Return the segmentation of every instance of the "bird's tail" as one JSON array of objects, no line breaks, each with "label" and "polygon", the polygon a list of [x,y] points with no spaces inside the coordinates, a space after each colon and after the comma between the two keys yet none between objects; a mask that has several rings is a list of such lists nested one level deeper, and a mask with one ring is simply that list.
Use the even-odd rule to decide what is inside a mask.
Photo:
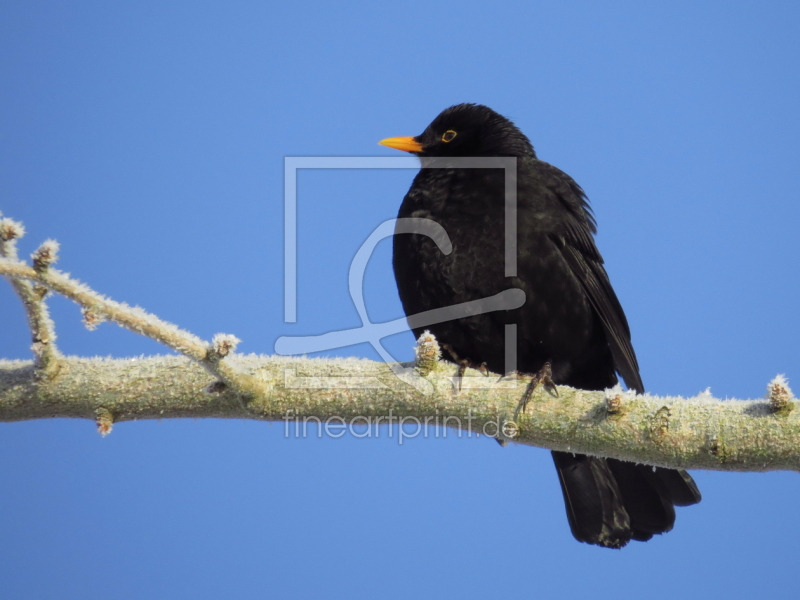
[{"label": "bird's tail", "polygon": [[654,535],[671,531],[675,520],[674,506],[692,505],[700,501],[701,495],[691,476],[684,471],[654,467],[613,459],[553,451],[552,455],[558,473],[572,535],[579,541],[611,548],[621,548],[631,540],[646,541]]}]

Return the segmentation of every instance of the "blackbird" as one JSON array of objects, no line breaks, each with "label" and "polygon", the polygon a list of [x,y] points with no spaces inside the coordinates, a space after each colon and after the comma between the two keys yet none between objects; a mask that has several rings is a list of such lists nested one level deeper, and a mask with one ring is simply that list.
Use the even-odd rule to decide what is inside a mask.
[{"label": "blackbird", "polygon": [[[505,325],[517,325],[516,370],[547,384],[563,384],[586,390],[602,390],[616,385],[618,373],[630,389],[644,392],[627,320],[611,285],[595,242],[596,223],[584,191],[570,176],[538,158],[530,141],[511,121],[484,105],[459,104],[442,111],[419,136],[388,138],[379,143],[420,156],[423,163],[401,205],[398,217],[429,218],[443,227],[452,242],[452,252],[444,255],[430,236],[397,232],[393,240],[393,266],[402,305],[407,315],[489,297],[512,288],[524,290],[526,300],[521,307],[465,317],[428,326],[448,356],[458,365],[460,375],[467,366],[506,375]],[[697,504],[702,496],[690,475],[684,471],[655,467],[608,458],[553,451],[552,456],[557,470],[572,534],[578,541],[619,549],[632,540],[644,541],[673,529],[676,507]],[[505,275],[505,181],[503,169],[448,167],[446,157],[516,157],[517,172],[517,273],[513,278]],[[523,411],[530,387],[520,404]]]}]

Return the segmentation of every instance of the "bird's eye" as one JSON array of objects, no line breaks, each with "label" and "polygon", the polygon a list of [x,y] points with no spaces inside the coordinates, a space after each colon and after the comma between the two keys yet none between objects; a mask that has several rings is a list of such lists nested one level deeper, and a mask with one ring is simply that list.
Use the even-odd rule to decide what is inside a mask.
[{"label": "bird's eye", "polygon": [[451,141],[456,137],[457,133],[457,132],[453,130],[449,130],[444,133],[442,137],[442,141],[447,143]]}]

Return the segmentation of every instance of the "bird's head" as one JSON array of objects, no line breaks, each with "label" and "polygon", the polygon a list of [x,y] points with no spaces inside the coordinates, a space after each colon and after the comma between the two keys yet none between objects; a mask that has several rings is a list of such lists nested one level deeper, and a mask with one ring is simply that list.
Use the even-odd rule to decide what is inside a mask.
[{"label": "bird's head", "polygon": [[508,119],[488,107],[482,105],[465,103],[448,108],[438,115],[422,134],[412,137],[397,137],[381,140],[379,144],[415,154],[422,157],[511,156],[521,157],[528,156],[535,157],[534,149],[527,137]]}]

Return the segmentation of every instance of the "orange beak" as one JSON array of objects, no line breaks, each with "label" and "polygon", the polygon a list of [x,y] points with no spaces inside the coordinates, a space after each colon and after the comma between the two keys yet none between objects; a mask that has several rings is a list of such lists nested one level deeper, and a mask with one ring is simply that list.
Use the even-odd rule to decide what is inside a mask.
[{"label": "orange beak", "polygon": [[413,137],[393,137],[384,139],[378,142],[381,145],[407,152],[419,153],[423,152],[424,147]]}]

